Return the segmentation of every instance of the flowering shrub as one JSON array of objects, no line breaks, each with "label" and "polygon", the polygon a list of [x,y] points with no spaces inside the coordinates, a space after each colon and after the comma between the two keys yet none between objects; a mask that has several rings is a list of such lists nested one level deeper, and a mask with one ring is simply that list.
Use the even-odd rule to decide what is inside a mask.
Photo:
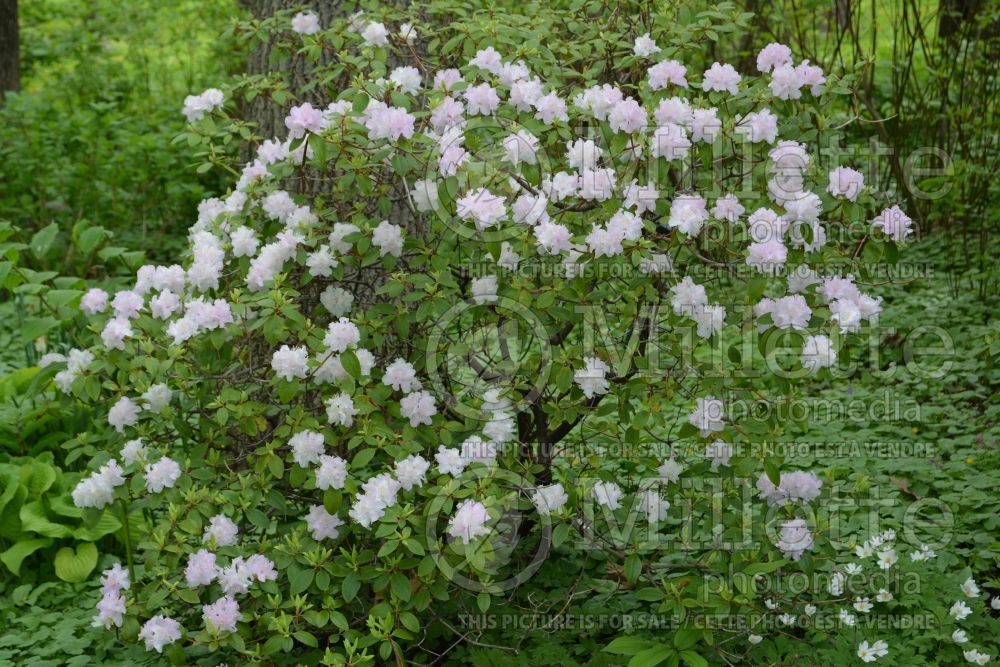
[{"label": "flowering shrub", "polygon": [[[464,17],[424,45],[421,24],[356,15],[331,27],[304,11],[257,27],[304,59],[337,52],[313,77],[334,90],[327,105],[295,104],[286,113],[287,135],[264,140],[225,198],[206,200],[190,233],[190,255],[177,265],[141,267],[132,288],[112,295],[95,286],[79,303],[100,343],[55,378],[70,396],[107,405],[106,447],[72,497],[94,519],[118,503],[134,528],[122,563],[106,571],[95,621],[178,661],[218,650],[242,662],[350,664],[396,660],[451,642],[447,616],[490,606],[535,575],[552,551],[605,564],[641,600],[680,618],[674,635],[618,638],[606,650],[641,664],[701,665],[753,654],[777,662],[800,650],[789,641],[829,633],[839,640],[814,650],[829,661],[914,658],[881,631],[857,628],[857,615],[894,602],[894,591],[847,586],[863,569],[902,572],[895,532],[864,528],[852,518],[834,535],[834,472],[794,470],[759,447],[793,424],[734,416],[733,402],[765,394],[779,402],[855,353],[880,315],[881,301],[865,285],[865,262],[894,257],[914,232],[910,219],[845,163],[826,168],[819,152],[836,133],[822,100],[846,86],[776,43],[762,48],[754,72],[702,61],[696,45],[745,23],[747,17],[723,6],[668,29],[658,15],[641,34],[629,24],[573,48],[538,31],[518,48],[508,45],[522,19]],[[792,572],[829,577],[828,586],[757,600],[757,577]],[[230,103],[214,88],[185,100],[184,113],[191,121],[222,122]],[[738,650],[716,638],[705,619],[722,614],[750,618]],[[970,578],[950,617],[961,622],[984,598]],[[592,8],[551,8],[552,16],[582,29]],[[932,559],[932,547],[905,544],[909,569]],[[948,577],[933,575],[942,595],[957,595]],[[719,515],[710,527],[691,526],[691,515]],[[809,625],[820,607],[837,625]],[[244,82],[237,90],[261,94],[262,81]],[[637,456],[608,454],[627,445]]]}]

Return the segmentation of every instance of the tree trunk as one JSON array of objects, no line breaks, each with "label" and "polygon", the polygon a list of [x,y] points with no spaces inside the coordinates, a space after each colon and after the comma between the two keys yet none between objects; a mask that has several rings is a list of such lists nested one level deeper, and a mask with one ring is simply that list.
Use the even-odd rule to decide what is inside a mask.
[{"label": "tree trunk", "polygon": [[[248,119],[259,124],[259,133],[268,138],[285,135],[284,119],[288,110],[259,95],[252,101],[248,110]],[[281,63],[280,70],[287,74],[291,92],[295,97],[297,105],[307,101],[315,106],[326,105],[330,100],[321,99],[324,91],[316,89],[304,90],[305,84],[309,81],[312,68],[301,59],[294,59]],[[322,27],[327,28],[335,18],[341,17],[359,10],[358,2],[346,0],[321,0],[310,4],[310,10],[318,16]],[[276,12],[301,6],[301,0],[241,0],[255,18],[261,20],[269,18]],[[248,74],[253,75],[269,74],[279,70],[270,61],[271,49],[269,44],[262,44],[249,53]]]},{"label": "tree trunk", "polygon": [[[248,64],[248,75],[260,75],[281,72],[288,83],[295,100],[283,106],[261,96],[256,97],[250,104],[246,114],[246,119],[258,124],[258,133],[265,138],[285,139],[287,132],[284,121],[290,106],[307,102],[322,109],[331,101],[328,90],[306,86],[312,78],[314,66],[306,63],[301,59],[286,60],[277,66],[270,62],[271,48],[270,44],[262,44],[251,52]],[[355,297],[357,307],[364,309],[376,301],[375,289],[388,277],[380,264],[364,268],[359,268],[345,276]],[[319,17],[322,30],[328,28],[335,19],[348,16],[360,10],[359,2],[348,0],[318,0],[309,5],[310,10]],[[402,226],[408,235],[421,234],[419,222],[411,215],[406,203],[406,193],[400,186],[394,190],[392,211],[385,217],[394,224]],[[301,6],[301,0],[240,0],[256,19],[263,20],[272,16],[275,12]],[[307,169],[304,175],[294,177],[283,184],[284,188],[294,194],[312,195],[322,190],[321,177]],[[407,5],[407,0],[388,0],[382,4],[403,8]],[[325,57],[317,66],[322,67],[330,63]]]},{"label": "tree trunk", "polygon": [[961,32],[963,24],[976,18],[982,7],[982,0],[941,0],[939,7],[939,13],[938,36],[943,39],[949,39]]},{"label": "tree trunk", "polygon": [[852,16],[852,0],[836,0],[834,10],[837,25],[841,32],[845,32],[849,29]]},{"label": "tree trunk", "polygon": [[6,91],[20,91],[20,84],[19,35],[18,18],[18,5],[17,0],[0,0],[0,102],[4,97]]}]

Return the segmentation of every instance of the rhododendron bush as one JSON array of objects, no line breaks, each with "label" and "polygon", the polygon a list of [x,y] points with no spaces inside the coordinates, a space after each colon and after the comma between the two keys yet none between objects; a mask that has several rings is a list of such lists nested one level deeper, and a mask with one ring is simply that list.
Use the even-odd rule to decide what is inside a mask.
[{"label": "rhododendron bush", "polygon": [[[713,60],[708,46],[724,48],[749,18],[725,5],[703,14],[639,13],[591,27],[593,6],[550,7],[546,18],[474,14],[442,3],[419,15],[365,12],[325,25],[308,10],[241,27],[248,36],[273,40],[275,52],[311,63],[310,95],[325,95],[323,105],[294,99],[279,77],[248,78],[186,98],[187,140],[220,164],[232,137],[253,138],[253,125],[238,117],[239,101],[261,95],[286,106],[285,135],[260,138],[249,161],[236,167],[232,191],[204,202],[189,234],[190,252],[171,266],[142,266],[130,290],[86,292],[80,306],[98,343],[70,354],[55,380],[69,399],[102,405],[107,419],[81,438],[94,460],[72,497],[92,520],[107,512],[127,519],[128,537],[118,565],[105,572],[95,622],[174,660],[325,664],[429,662],[463,639],[458,617],[497,609],[556,566],[608,583],[675,626],[608,640],[607,653],[645,664],[707,664],[813,655],[822,661],[920,661],[930,641],[974,661],[988,660],[986,648],[957,625],[986,602],[969,573],[930,545],[898,525],[873,526],[841,507],[845,490],[835,471],[800,470],[765,446],[784,432],[805,432],[809,424],[734,410],[740,401],[787,401],[860,355],[880,317],[881,302],[867,265],[897,256],[915,232],[910,219],[846,152],[830,153],[843,124],[826,101],[849,91],[849,83],[778,44],[762,45],[751,69]],[[913,600],[895,586],[911,575],[939,587],[931,598],[951,627],[908,647],[896,643],[893,632],[858,621],[874,609],[912,611]],[[765,577],[794,573],[822,581],[803,590],[759,592]],[[746,622],[712,627],[721,616]]]}]

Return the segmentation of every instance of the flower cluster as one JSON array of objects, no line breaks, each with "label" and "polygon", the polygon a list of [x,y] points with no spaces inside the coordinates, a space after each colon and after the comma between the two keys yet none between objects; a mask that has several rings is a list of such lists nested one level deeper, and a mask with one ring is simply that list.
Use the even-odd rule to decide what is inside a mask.
[{"label": "flower cluster", "polygon": [[199,95],[189,95],[184,99],[183,113],[189,122],[195,122],[202,119],[205,115],[221,108],[224,102],[224,94],[219,89],[213,88],[209,88]]}]

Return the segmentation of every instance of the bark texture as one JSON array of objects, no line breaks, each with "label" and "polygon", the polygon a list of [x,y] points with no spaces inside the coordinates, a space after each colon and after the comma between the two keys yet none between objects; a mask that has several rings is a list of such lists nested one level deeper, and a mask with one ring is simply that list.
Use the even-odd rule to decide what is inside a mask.
[{"label": "bark texture", "polygon": [[[330,91],[308,85],[314,78],[314,70],[330,64],[331,55],[325,55],[317,65],[309,64],[300,59],[284,60],[277,64],[271,62],[271,44],[262,44],[249,53],[248,74],[263,75],[280,72],[286,79],[296,104],[308,102],[316,107],[325,107],[330,101]],[[264,137],[285,137],[288,132],[283,122],[291,104],[281,106],[259,95],[251,102],[247,111],[247,119],[258,124],[258,133]],[[375,290],[387,277],[380,265],[353,270],[343,281],[354,294],[359,307],[364,308],[376,301]],[[310,10],[319,17],[322,28],[328,28],[335,19],[346,17],[360,10],[359,2],[347,0],[319,0],[309,4]],[[393,204],[391,213],[386,218],[394,224],[402,226],[408,236],[421,233],[419,222],[411,213],[407,204],[405,190],[397,185],[392,194]],[[273,16],[275,12],[301,7],[301,0],[240,0],[256,19],[263,20]],[[324,177],[308,169],[283,185],[288,191],[312,197],[322,193],[325,188]],[[385,3],[401,8],[407,7],[407,0],[396,0]],[[318,301],[318,293],[310,296]]]},{"label": "bark texture", "polygon": [[939,15],[938,36],[943,39],[948,39],[961,33],[964,24],[977,18],[983,7],[983,0],[943,0],[940,4]]},{"label": "bark texture", "polygon": [[[270,62],[271,46],[265,43],[257,47],[249,54],[248,73],[252,75],[268,74],[281,70],[288,78],[290,89],[298,103],[309,102],[315,106],[328,104],[329,100],[323,99],[325,91],[305,88],[314,68],[300,59],[287,60],[277,65]],[[261,136],[270,137],[285,134],[284,118],[288,110],[259,95],[252,101],[248,110],[249,119],[259,123]],[[310,9],[319,17],[321,26],[328,27],[333,20],[353,13],[358,10],[357,2],[341,0],[322,0],[310,4]],[[242,0],[242,4],[258,19],[267,19],[276,12],[301,6],[301,0]],[[321,61],[324,66],[328,61]]]},{"label": "bark texture", "polygon": [[18,0],[0,0],[0,102],[7,91],[20,91],[20,86],[19,27],[18,22]]}]

